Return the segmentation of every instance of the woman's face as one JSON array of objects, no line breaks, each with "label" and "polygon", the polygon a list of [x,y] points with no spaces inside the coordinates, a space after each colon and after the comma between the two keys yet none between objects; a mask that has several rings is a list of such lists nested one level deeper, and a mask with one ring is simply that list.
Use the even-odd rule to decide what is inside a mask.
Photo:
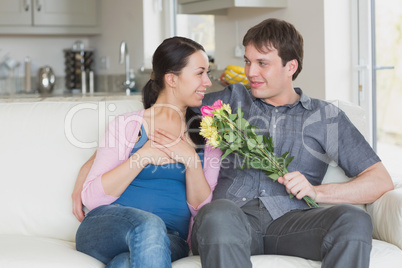
[{"label": "woman's face", "polygon": [[200,106],[202,103],[206,89],[212,85],[208,75],[209,71],[209,63],[207,55],[204,51],[199,50],[191,55],[189,58],[188,63],[182,70],[177,80],[177,86],[175,90],[175,97],[182,101],[185,106],[196,107]]}]

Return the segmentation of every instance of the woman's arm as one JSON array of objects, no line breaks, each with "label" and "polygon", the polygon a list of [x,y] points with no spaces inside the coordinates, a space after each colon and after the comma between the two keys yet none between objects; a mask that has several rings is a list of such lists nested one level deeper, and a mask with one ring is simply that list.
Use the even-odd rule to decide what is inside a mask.
[{"label": "woman's arm", "polygon": [[77,177],[74,188],[72,194],[72,203],[73,213],[77,219],[81,222],[84,219],[85,215],[83,209],[81,194],[85,180],[93,164],[96,155],[96,151],[90,158],[81,168]]},{"label": "woman's arm", "polygon": [[193,160],[188,162],[186,169],[186,191],[187,201],[189,205],[195,209],[197,209],[208,197],[212,196],[212,191],[206,179],[200,159],[197,153],[194,152]]},{"label": "woman's arm", "polygon": [[[82,195],[81,195],[83,204],[90,210],[101,205],[109,204],[115,201],[121,193],[114,191],[109,187],[114,184],[111,182],[115,179],[115,184],[121,183],[121,176],[125,176],[126,187],[139,171],[132,169],[129,173],[126,169],[124,174],[120,166],[124,164],[124,167],[129,167],[130,160],[128,157],[136,141],[142,121],[143,110],[119,116],[110,123],[100,144],[98,149],[91,169],[83,186]],[[111,177],[114,175],[118,177]]]},{"label": "woman's arm", "polygon": [[105,194],[115,197],[119,197],[126,189],[135,177],[141,172],[143,168],[149,164],[159,165],[173,162],[167,155],[158,149],[151,145],[151,141],[148,140],[141,148],[124,162],[120,165],[102,175],[101,181]]},{"label": "woman's arm", "polygon": [[202,207],[206,204],[210,203],[212,199],[213,192],[218,182],[218,176],[219,174],[221,161],[220,160],[222,155],[222,151],[218,148],[213,148],[209,145],[206,145],[204,151],[204,163],[203,172],[206,180],[211,190],[210,194],[197,206],[195,207],[188,203],[192,216],[195,216]]}]

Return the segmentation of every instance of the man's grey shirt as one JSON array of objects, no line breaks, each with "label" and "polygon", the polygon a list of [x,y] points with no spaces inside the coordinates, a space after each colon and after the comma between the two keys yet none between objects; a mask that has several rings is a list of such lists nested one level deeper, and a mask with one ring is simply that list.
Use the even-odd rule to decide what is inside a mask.
[{"label": "man's grey shirt", "polygon": [[[250,124],[257,126],[260,134],[266,135],[270,134],[273,138],[275,155],[279,156],[286,152],[295,157],[288,167],[289,172],[299,171],[307,178],[312,185],[320,185],[331,161],[335,161],[345,172],[348,177],[354,177],[380,160],[369,144],[347,117],[344,112],[334,105],[321,100],[309,98],[299,88],[294,88],[301,98],[294,104],[275,107],[258,98],[253,97],[250,91],[246,90],[241,84],[235,84],[225,88],[225,90],[208,94],[204,98],[203,104],[212,105],[218,98],[224,103],[230,104],[232,111],[236,112],[239,106],[244,113],[244,118],[248,120]],[[231,154],[222,161],[218,182],[213,194],[213,199],[229,199],[235,202],[240,207],[251,200],[259,197],[271,215],[275,219],[292,210],[309,208],[305,202],[296,198],[290,199],[285,187],[269,178],[260,170],[250,168],[239,170],[242,159],[235,154]]]}]

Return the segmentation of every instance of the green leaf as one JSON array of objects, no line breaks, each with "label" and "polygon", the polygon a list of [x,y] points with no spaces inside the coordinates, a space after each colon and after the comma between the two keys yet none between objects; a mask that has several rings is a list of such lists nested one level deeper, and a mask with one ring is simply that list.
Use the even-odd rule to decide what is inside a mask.
[{"label": "green leaf", "polygon": [[242,118],[243,114],[241,111],[241,107],[239,106],[237,110],[237,113],[238,119]]},{"label": "green leaf", "polygon": [[276,172],[273,172],[275,171],[270,170],[263,170],[265,174],[269,177]]},{"label": "green leaf", "polygon": [[284,167],[287,168],[290,163],[291,163],[294,158],[294,156],[290,157],[289,157],[285,159],[285,162]]},{"label": "green leaf", "polygon": [[257,145],[255,140],[251,139],[248,139],[247,141],[247,145],[250,151],[254,149],[256,146]]},{"label": "green leaf", "polygon": [[237,114],[230,114],[229,117],[230,120],[235,121],[237,117]]},{"label": "green leaf", "polygon": [[249,124],[249,123],[246,119],[242,118],[241,119],[241,129],[245,130],[246,128]]},{"label": "green leaf", "polygon": [[262,166],[260,161],[251,161],[250,164],[251,167],[255,169],[261,169],[261,165]]},{"label": "green leaf", "polygon": [[240,166],[237,168],[240,170],[244,170],[242,169],[249,168],[245,165]]},{"label": "green leaf", "polygon": [[264,142],[268,151],[273,153],[274,151],[274,147],[272,138],[269,134],[267,138],[267,136],[262,137],[264,138]]},{"label": "green leaf", "polygon": [[253,130],[253,127],[250,125],[246,126],[245,129],[246,135],[250,138],[254,138],[255,135],[254,134],[252,130]]},{"label": "green leaf", "polygon": [[232,151],[231,149],[227,149],[223,155],[222,154],[221,161],[229,155]]},{"label": "green leaf", "polygon": [[228,133],[230,134],[225,134],[224,136],[225,140],[229,143],[233,143],[235,141],[235,137],[234,137],[233,133]]},{"label": "green leaf", "polygon": [[277,181],[279,177],[281,177],[279,174],[275,173],[276,174],[271,174],[270,177],[273,181]]},{"label": "green leaf", "polygon": [[240,146],[241,142],[241,138],[237,136],[233,136],[233,143],[235,143]]},{"label": "green leaf", "polygon": [[225,129],[224,125],[220,120],[218,123],[218,129],[223,131]]},{"label": "green leaf", "polygon": [[257,134],[256,139],[259,144],[262,144],[263,142],[263,136],[262,135],[258,135]]},{"label": "green leaf", "polygon": [[235,151],[239,149],[239,144],[235,143],[231,143],[230,145],[230,149],[233,151]]}]

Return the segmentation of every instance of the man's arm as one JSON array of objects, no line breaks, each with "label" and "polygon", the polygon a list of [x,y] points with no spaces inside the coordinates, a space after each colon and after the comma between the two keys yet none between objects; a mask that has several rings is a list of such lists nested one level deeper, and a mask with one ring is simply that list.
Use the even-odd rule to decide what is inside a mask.
[{"label": "man's arm", "polygon": [[345,203],[356,204],[365,204],[374,202],[386,192],[395,189],[391,178],[388,172],[382,163],[383,162],[378,162],[362,172],[354,179],[346,183],[334,184],[326,184],[315,186],[317,195],[317,202],[333,204]]},{"label": "man's arm", "polygon": [[388,172],[382,163],[383,162],[378,162],[356,176],[355,179],[345,183],[332,183],[315,186],[311,185],[305,177],[299,172],[291,172],[282,177],[277,180],[286,186],[288,192],[290,192],[300,199],[307,195],[314,199],[317,203],[338,204],[344,203],[355,204],[365,204],[374,202],[386,192],[394,189],[392,180]]},{"label": "man's arm", "polygon": [[94,160],[96,156],[96,151],[90,158],[81,168],[77,177],[75,185],[72,194],[72,201],[73,213],[77,219],[81,222],[84,218],[84,213],[82,209],[83,207],[81,196],[82,188],[83,190],[83,185],[90,170],[94,162]]}]

